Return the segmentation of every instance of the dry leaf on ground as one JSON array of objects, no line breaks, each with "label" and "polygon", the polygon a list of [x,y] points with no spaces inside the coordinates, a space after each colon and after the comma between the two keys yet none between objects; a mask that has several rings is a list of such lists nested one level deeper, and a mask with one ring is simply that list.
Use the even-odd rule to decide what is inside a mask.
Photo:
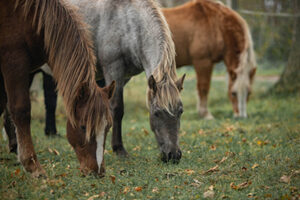
[{"label": "dry leaf on ground", "polygon": [[115,184],[115,181],[116,177],[112,175],[111,174],[110,178],[113,184]]},{"label": "dry leaf on ground", "polygon": [[214,166],[216,167],[211,168],[203,173],[203,175],[209,173],[219,171],[218,167],[220,166],[218,165]]},{"label": "dry leaf on ground", "polygon": [[252,182],[251,181],[247,181],[245,182],[244,182],[238,185],[236,185],[232,182],[230,185],[231,188],[235,190],[240,190],[245,188],[252,184]]},{"label": "dry leaf on ground", "polygon": [[142,191],[142,187],[138,186],[140,187],[135,187],[135,191],[140,192],[138,191]]}]

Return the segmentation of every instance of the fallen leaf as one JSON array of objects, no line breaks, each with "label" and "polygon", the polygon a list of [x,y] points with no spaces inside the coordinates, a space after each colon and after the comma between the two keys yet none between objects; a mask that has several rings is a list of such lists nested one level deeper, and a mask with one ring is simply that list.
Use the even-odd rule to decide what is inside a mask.
[{"label": "fallen leaf", "polygon": [[229,157],[224,157],[221,159],[222,160],[217,163],[221,164],[227,160],[228,158]]},{"label": "fallen leaf", "polygon": [[215,167],[211,168],[203,173],[203,175],[209,173],[219,171],[218,167],[220,166],[216,165]]},{"label": "fallen leaf", "polygon": [[152,189],[153,194],[154,193],[158,193],[159,189],[156,187]]},{"label": "fallen leaf", "polygon": [[209,190],[203,193],[203,195],[204,198],[212,198],[210,199],[214,198],[214,191],[210,190]]},{"label": "fallen leaf", "polygon": [[254,169],[258,167],[260,165],[256,163],[250,168]]},{"label": "fallen leaf", "polygon": [[245,182],[244,182],[238,185],[236,185],[232,182],[230,185],[231,188],[235,190],[240,190],[245,188],[252,184],[252,182],[251,181],[247,182],[249,181]]},{"label": "fallen leaf", "polygon": [[125,194],[129,192],[130,191],[130,187],[129,186],[125,186],[127,187],[124,187],[123,192]]},{"label": "fallen leaf", "polygon": [[210,185],[208,189],[212,191],[213,191],[214,187],[212,184],[211,187]]},{"label": "fallen leaf", "polygon": [[101,196],[97,194],[98,195],[94,195],[88,198],[87,200],[94,200],[95,198],[99,198]]},{"label": "fallen leaf", "polygon": [[48,148],[48,150],[49,152],[59,156],[61,154],[55,149]]},{"label": "fallen leaf", "polygon": [[103,191],[103,192],[100,193],[100,197],[102,197],[107,193]]},{"label": "fallen leaf", "polygon": [[271,198],[272,196],[273,195],[268,193],[263,196],[266,198]]},{"label": "fallen leaf", "polygon": [[203,183],[197,180],[198,179],[193,179],[193,181],[197,184],[202,185]]},{"label": "fallen leaf", "polygon": [[18,169],[16,169],[14,173],[16,176],[19,175],[20,171],[19,167]]},{"label": "fallen leaf", "polygon": [[112,175],[111,174],[110,178],[113,184],[115,184],[115,181],[116,177]]},{"label": "fallen leaf", "polygon": [[216,150],[216,146],[215,145],[211,145],[210,149],[214,151]]},{"label": "fallen leaf", "polygon": [[51,153],[53,153],[53,150],[50,148],[48,148],[48,151]]},{"label": "fallen leaf", "polygon": [[141,149],[141,147],[139,146],[137,146],[133,148],[133,151],[140,151]]},{"label": "fallen leaf", "polygon": [[291,176],[288,176],[284,175],[280,178],[280,182],[289,183],[291,178]]},{"label": "fallen leaf", "polygon": [[199,129],[198,133],[199,135],[203,135],[204,134],[204,130],[200,129]]},{"label": "fallen leaf", "polygon": [[135,191],[139,192],[142,191],[142,187],[135,187],[135,189],[134,187]]},{"label": "fallen leaf", "polygon": [[194,174],[196,172],[194,170],[190,169],[186,169],[185,172],[189,175]]},{"label": "fallen leaf", "polygon": [[145,135],[149,135],[149,133],[147,129],[144,128],[142,129],[145,134]]},{"label": "fallen leaf", "polygon": [[53,149],[53,152],[54,154],[59,156],[61,154],[55,149]]}]

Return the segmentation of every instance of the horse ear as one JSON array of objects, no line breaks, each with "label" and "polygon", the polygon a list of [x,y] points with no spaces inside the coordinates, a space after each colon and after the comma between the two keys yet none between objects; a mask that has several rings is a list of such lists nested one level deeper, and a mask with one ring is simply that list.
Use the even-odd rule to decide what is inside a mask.
[{"label": "horse ear", "polygon": [[186,74],[184,74],[181,78],[176,81],[176,85],[179,91],[180,92],[181,92],[183,88],[183,84]]},{"label": "horse ear", "polygon": [[108,97],[108,99],[111,99],[114,94],[115,89],[116,85],[116,81],[114,80],[113,80],[110,85],[103,88],[104,92],[107,93]]},{"label": "horse ear", "polygon": [[154,75],[151,75],[148,80],[148,85],[151,90],[153,90],[154,94],[156,93],[157,89],[156,82],[153,76]]}]

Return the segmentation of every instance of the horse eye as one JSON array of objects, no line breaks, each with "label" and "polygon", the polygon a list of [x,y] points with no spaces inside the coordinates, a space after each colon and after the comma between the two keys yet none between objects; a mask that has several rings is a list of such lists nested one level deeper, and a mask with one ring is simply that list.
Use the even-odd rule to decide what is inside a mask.
[{"label": "horse eye", "polygon": [[161,114],[157,111],[153,113],[155,114],[154,115],[157,117],[161,116],[159,115]]},{"label": "horse eye", "polygon": [[86,130],[86,126],[80,126],[80,128],[84,133]]}]

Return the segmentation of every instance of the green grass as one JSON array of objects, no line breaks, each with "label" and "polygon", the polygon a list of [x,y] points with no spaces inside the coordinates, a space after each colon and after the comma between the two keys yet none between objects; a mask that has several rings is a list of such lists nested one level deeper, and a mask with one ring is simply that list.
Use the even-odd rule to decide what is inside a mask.
[{"label": "green grass", "polygon": [[[210,110],[216,119],[211,121],[199,120],[196,108],[195,76],[192,70],[182,69],[179,74],[188,71],[182,94],[185,112],[182,117],[180,145],[183,152],[183,157],[178,165],[162,163],[159,159],[159,152],[154,136],[149,127],[148,112],[145,103],[146,95],[146,81],[143,75],[134,78],[125,88],[125,114],[123,122],[123,138],[125,146],[131,157],[127,159],[120,159],[112,153],[110,144],[111,134],[109,134],[105,156],[106,166],[106,176],[102,179],[91,176],[83,177],[78,169],[79,164],[74,153],[65,136],[65,121],[63,108],[60,104],[58,111],[58,131],[65,137],[50,139],[44,136],[43,107],[41,94],[33,106],[32,134],[39,160],[47,172],[48,178],[32,179],[29,173],[25,173],[17,161],[16,156],[7,152],[7,142],[0,138],[0,199],[85,199],[97,195],[104,199],[202,199],[204,193],[213,187],[214,199],[226,198],[231,199],[290,199],[300,195],[300,174],[295,170],[300,170],[300,116],[299,95],[291,95],[279,97],[264,95],[273,82],[256,81],[254,85],[254,93],[248,105],[249,118],[244,120],[237,120],[233,118],[231,105],[226,95],[226,82],[213,79],[209,101]],[[292,175],[289,183],[280,182],[282,175]],[[248,181],[249,186],[234,190],[234,186]],[[208,170],[218,164],[218,171],[204,173]],[[49,152],[48,148],[55,149],[61,154],[57,155]],[[223,157],[227,158],[223,163],[219,162]],[[115,177],[114,184],[111,177]]]}]

